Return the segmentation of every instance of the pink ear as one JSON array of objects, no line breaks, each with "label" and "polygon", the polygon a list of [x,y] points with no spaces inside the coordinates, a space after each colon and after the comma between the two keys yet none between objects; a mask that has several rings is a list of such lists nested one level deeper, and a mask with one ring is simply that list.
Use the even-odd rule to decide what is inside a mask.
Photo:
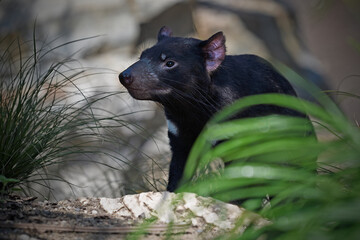
[{"label": "pink ear", "polygon": [[172,31],[169,27],[165,26],[164,26],[159,30],[158,37],[158,41],[159,41],[166,37],[171,37],[172,35]]},{"label": "pink ear", "polygon": [[200,47],[201,47],[204,53],[206,62],[206,68],[209,73],[210,73],[216,70],[225,58],[226,47],[225,46],[225,37],[222,32],[218,32],[212,36],[207,40],[200,43]]}]

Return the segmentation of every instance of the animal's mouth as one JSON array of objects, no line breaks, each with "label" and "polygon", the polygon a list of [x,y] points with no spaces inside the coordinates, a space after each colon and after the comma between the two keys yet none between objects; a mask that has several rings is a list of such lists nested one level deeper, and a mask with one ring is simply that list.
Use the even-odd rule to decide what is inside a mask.
[{"label": "animal's mouth", "polygon": [[162,95],[170,94],[171,93],[171,89],[169,88],[156,88],[151,90],[152,93],[156,93],[157,95],[161,94]]},{"label": "animal's mouth", "polygon": [[134,98],[138,100],[154,100],[154,98],[163,96],[167,95],[171,93],[171,89],[169,88],[159,88],[161,87],[153,88],[145,88],[147,89],[129,86],[127,89],[130,95]]}]

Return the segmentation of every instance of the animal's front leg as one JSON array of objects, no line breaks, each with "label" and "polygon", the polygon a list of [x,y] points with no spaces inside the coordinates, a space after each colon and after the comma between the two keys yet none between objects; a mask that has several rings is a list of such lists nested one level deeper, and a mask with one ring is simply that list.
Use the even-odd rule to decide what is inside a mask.
[{"label": "animal's front leg", "polygon": [[172,155],[169,172],[169,179],[167,189],[168,191],[173,192],[179,187],[179,183],[182,178],[187,159],[190,151],[200,131],[201,131],[202,125],[196,124],[192,122],[181,122],[181,124],[172,120],[173,119],[181,119],[182,116],[175,115],[177,116],[175,117],[172,115],[171,121],[169,115],[171,114],[167,113],[168,133]]},{"label": "animal's front leg", "polygon": [[183,175],[185,165],[187,157],[187,154],[179,153],[173,153],[173,156],[170,165],[169,174],[169,178],[168,182],[167,191],[174,192],[178,186],[179,183]]}]

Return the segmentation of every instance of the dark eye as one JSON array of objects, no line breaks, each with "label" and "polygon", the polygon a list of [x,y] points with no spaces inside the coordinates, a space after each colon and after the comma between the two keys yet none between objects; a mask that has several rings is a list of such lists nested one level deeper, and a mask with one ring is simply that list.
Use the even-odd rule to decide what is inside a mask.
[{"label": "dark eye", "polygon": [[170,68],[174,66],[175,64],[175,62],[170,60],[166,62],[165,65]]}]

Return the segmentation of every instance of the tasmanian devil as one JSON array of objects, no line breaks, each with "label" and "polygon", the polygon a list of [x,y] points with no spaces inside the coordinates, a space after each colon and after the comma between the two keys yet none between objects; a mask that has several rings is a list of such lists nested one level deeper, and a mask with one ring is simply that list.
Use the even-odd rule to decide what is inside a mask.
[{"label": "tasmanian devil", "polygon": [[[236,100],[245,96],[264,93],[281,93],[295,96],[296,94],[289,82],[281,75],[265,60],[255,55],[238,55],[234,56],[226,55],[225,38],[222,32],[218,32],[205,41],[192,38],[172,37],[172,31],[167,27],[162,27],[158,34],[158,41],[156,45],[142,52],[139,60],[124,71],[119,76],[120,81],[127,89],[132,97],[139,100],[150,100],[155,101],[163,105],[168,124],[168,133],[172,153],[167,190],[174,191],[180,181],[188,155],[194,142],[210,117],[225,106],[231,104]],[[247,109],[236,117],[253,117],[274,114],[279,114],[306,117],[297,112],[287,109],[269,105],[261,105]]]}]

